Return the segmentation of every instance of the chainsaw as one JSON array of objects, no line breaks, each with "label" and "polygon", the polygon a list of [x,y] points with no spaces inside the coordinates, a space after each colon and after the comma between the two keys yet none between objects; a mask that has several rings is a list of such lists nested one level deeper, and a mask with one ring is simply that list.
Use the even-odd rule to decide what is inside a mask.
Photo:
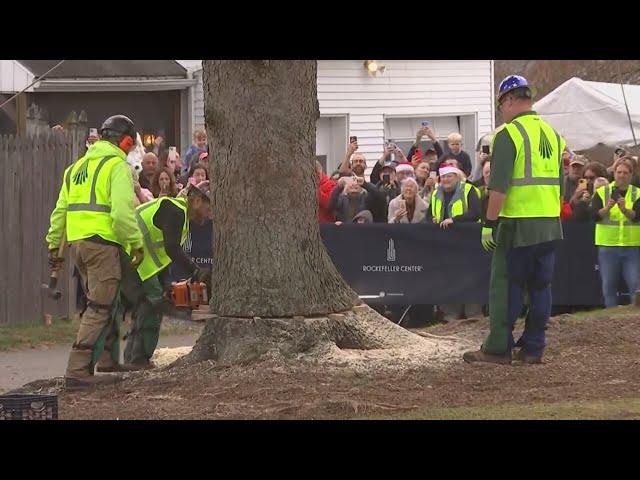
[{"label": "chainsaw", "polygon": [[175,283],[172,284],[171,295],[171,299],[175,307],[198,309],[200,305],[207,305],[208,303],[207,287],[205,283],[186,280]]}]

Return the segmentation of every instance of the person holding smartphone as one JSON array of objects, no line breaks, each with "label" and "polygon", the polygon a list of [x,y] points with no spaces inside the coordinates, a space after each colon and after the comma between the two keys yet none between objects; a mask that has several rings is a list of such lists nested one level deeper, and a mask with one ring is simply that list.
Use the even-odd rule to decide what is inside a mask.
[{"label": "person holding smartphone", "polygon": [[491,157],[491,143],[493,139],[493,134],[486,134],[480,138],[476,146],[475,153],[475,163],[472,169],[472,173],[469,179],[477,187],[484,185],[482,173],[482,169],[486,161],[490,161]]},{"label": "person holding smartphone", "polygon": [[372,214],[374,222],[380,222],[380,205],[383,201],[377,188],[372,184],[365,181],[364,177],[354,176],[346,176],[339,179],[336,186],[332,191],[329,203],[329,211],[334,214],[336,220],[344,223],[351,222],[358,213],[364,210],[369,210]]},{"label": "person holding smartphone", "polygon": [[414,178],[408,177],[402,182],[401,189],[401,194],[392,200],[389,205],[388,218],[388,223],[420,223],[424,221],[428,211],[428,207],[418,194],[418,184]]},{"label": "person holding smartphone", "polygon": [[347,149],[345,157],[338,170],[339,176],[352,176],[350,175],[364,176],[367,165],[367,163],[365,155],[361,153],[357,153],[358,147],[357,136],[351,136]]},{"label": "person holding smartphone", "polygon": [[619,303],[619,278],[621,273],[633,302],[638,285],[638,273],[640,258],[640,224],[640,189],[630,183],[632,178],[633,165],[623,159],[617,163],[614,172],[614,180],[611,184],[598,188],[595,193],[591,205],[591,212],[596,223],[595,234],[595,244],[598,249],[598,257],[599,269],[602,281],[602,291],[606,308],[616,307]]},{"label": "person holding smartphone", "polygon": [[407,161],[405,156],[401,149],[391,142],[386,142],[383,147],[383,152],[381,156],[374,166],[370,175],[371,182],[378,185],[381,181],[381,171],[386,164],[390,162],[396,166]]},{"label": "person holding smartphone", "polygon": [[[412,159],[417,149],[422,150],[421,146],[423,138],[426,137],[430,140],[432,144],[432,148],[435,152],[437,158],[440,158],[444,153],[436,137],[433,129],[429,121],[423,121],[420,128],[416,133],[416,138],[414,143],[407,154],[407,158]],[[425,151],[425,157],[427,152],[429,149],[428,147]]]},{"label": "person holding smartphone", "polygon": [[578,185],[575,192],[568,203],[570,214],[568,217],[563,217],[563,220],[570,219],[580,221],[591,221],[593,217],[589,209],[594,193],[596,189],[595,184],[595,180],[599,177],[607,177],[606,167],[598,162],[590,162],[585,165],[582,177],[578,181]]},{"label": "person holding smartphone", "polygon": [[436,172],[431,172],[429,163],[423,159],[415,168],[415,177],[419,188],[418,195],[429,205],[431,199],[431,195],[436,185]]},{"label": "person holding smartphone", "polygon": [[563,201],[569,202],[578,187],[579,181],[582,177],[586,163],[587,163],[586,158],[582,155],[574,154],[569,163],[569,167],[568,174],[565,179]]}]

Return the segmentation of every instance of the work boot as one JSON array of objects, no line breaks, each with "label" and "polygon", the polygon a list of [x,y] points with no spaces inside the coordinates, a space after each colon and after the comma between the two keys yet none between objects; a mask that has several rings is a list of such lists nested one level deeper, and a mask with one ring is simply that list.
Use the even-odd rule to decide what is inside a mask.
[{"label": "work boot", "polygon": [[125,372],[138,371],[147,369],[145,365],[129,364],[131,363],[118,364],[114,362],[109,363],[99,363],[96,368],[96,372],[102,373]]},{"label": "work boot", "polygon": [[73,377],[65,376],[65,385],[64,387],[66,391],[76,391],[89,389],[95,386],[115,384],[120,380],[120,378],[112,375],[97,376],[89,375],[91,376],[77,377]]},{"label": "work boot", "polygon": [[72,348],[69,357],[65,377],[80,378],[91,376],[94,371],[90,371],[92,356],[92,350],[88,349],[82,349]]},{"label": "work boot", "polygon": [[510,352],[503,354],[493,354],[484,352],[481,350],[476,351],[468,351],[463,354],[463,360],[468,363],[474,363],[478,362],[500,364],[506,365],[510,365],[512,360]]},{"label": "work boot", "polygon": [[521,362],[529,364],[542,364],[542,356],[536,356],[528,354],[521,348],[514,353],[513,360],[516,361]]}]

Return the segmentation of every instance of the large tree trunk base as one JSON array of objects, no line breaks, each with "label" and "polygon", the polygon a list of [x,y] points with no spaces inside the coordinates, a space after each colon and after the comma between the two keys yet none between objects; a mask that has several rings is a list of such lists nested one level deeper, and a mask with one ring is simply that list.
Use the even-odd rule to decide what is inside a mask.
[{"label": "large tree trunk base", "polygon": [[439,338],[425,338],[402,328],[383,317],[366,305],[360,305],[339,314],[309,318],[249,318],[215,317],[209,320],[191,353],[179,360],[175,365],[183,365],[210,360],[223,365],[230,365],[277,358],[331,366],[370,370],[406,368],[416,368],[427,365],[434,366],[460,360],[462,352],[471,345],[453,337]]}]

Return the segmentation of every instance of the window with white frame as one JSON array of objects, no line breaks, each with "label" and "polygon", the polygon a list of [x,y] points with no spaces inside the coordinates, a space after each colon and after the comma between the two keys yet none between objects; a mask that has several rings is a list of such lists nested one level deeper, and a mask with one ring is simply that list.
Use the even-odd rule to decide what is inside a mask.
[{"label": "window with white frame", "polygon": [[[461,133],[463,136],[463,149],[473,152],[475,145],[475,115],[470,115],[432,116],[427,115],[423,116],[400,117],[390,116],[385,118],[385,139],[394,143],[399,146],[406,155],[415,141],[416,133],[421,127],[422,121],[428,121],[438,140],[444,152],[448,151],[447,136],[451,133]],[[423,151],[432,146],[432,142],[427,137],[424,137],[421,146]]]}]

